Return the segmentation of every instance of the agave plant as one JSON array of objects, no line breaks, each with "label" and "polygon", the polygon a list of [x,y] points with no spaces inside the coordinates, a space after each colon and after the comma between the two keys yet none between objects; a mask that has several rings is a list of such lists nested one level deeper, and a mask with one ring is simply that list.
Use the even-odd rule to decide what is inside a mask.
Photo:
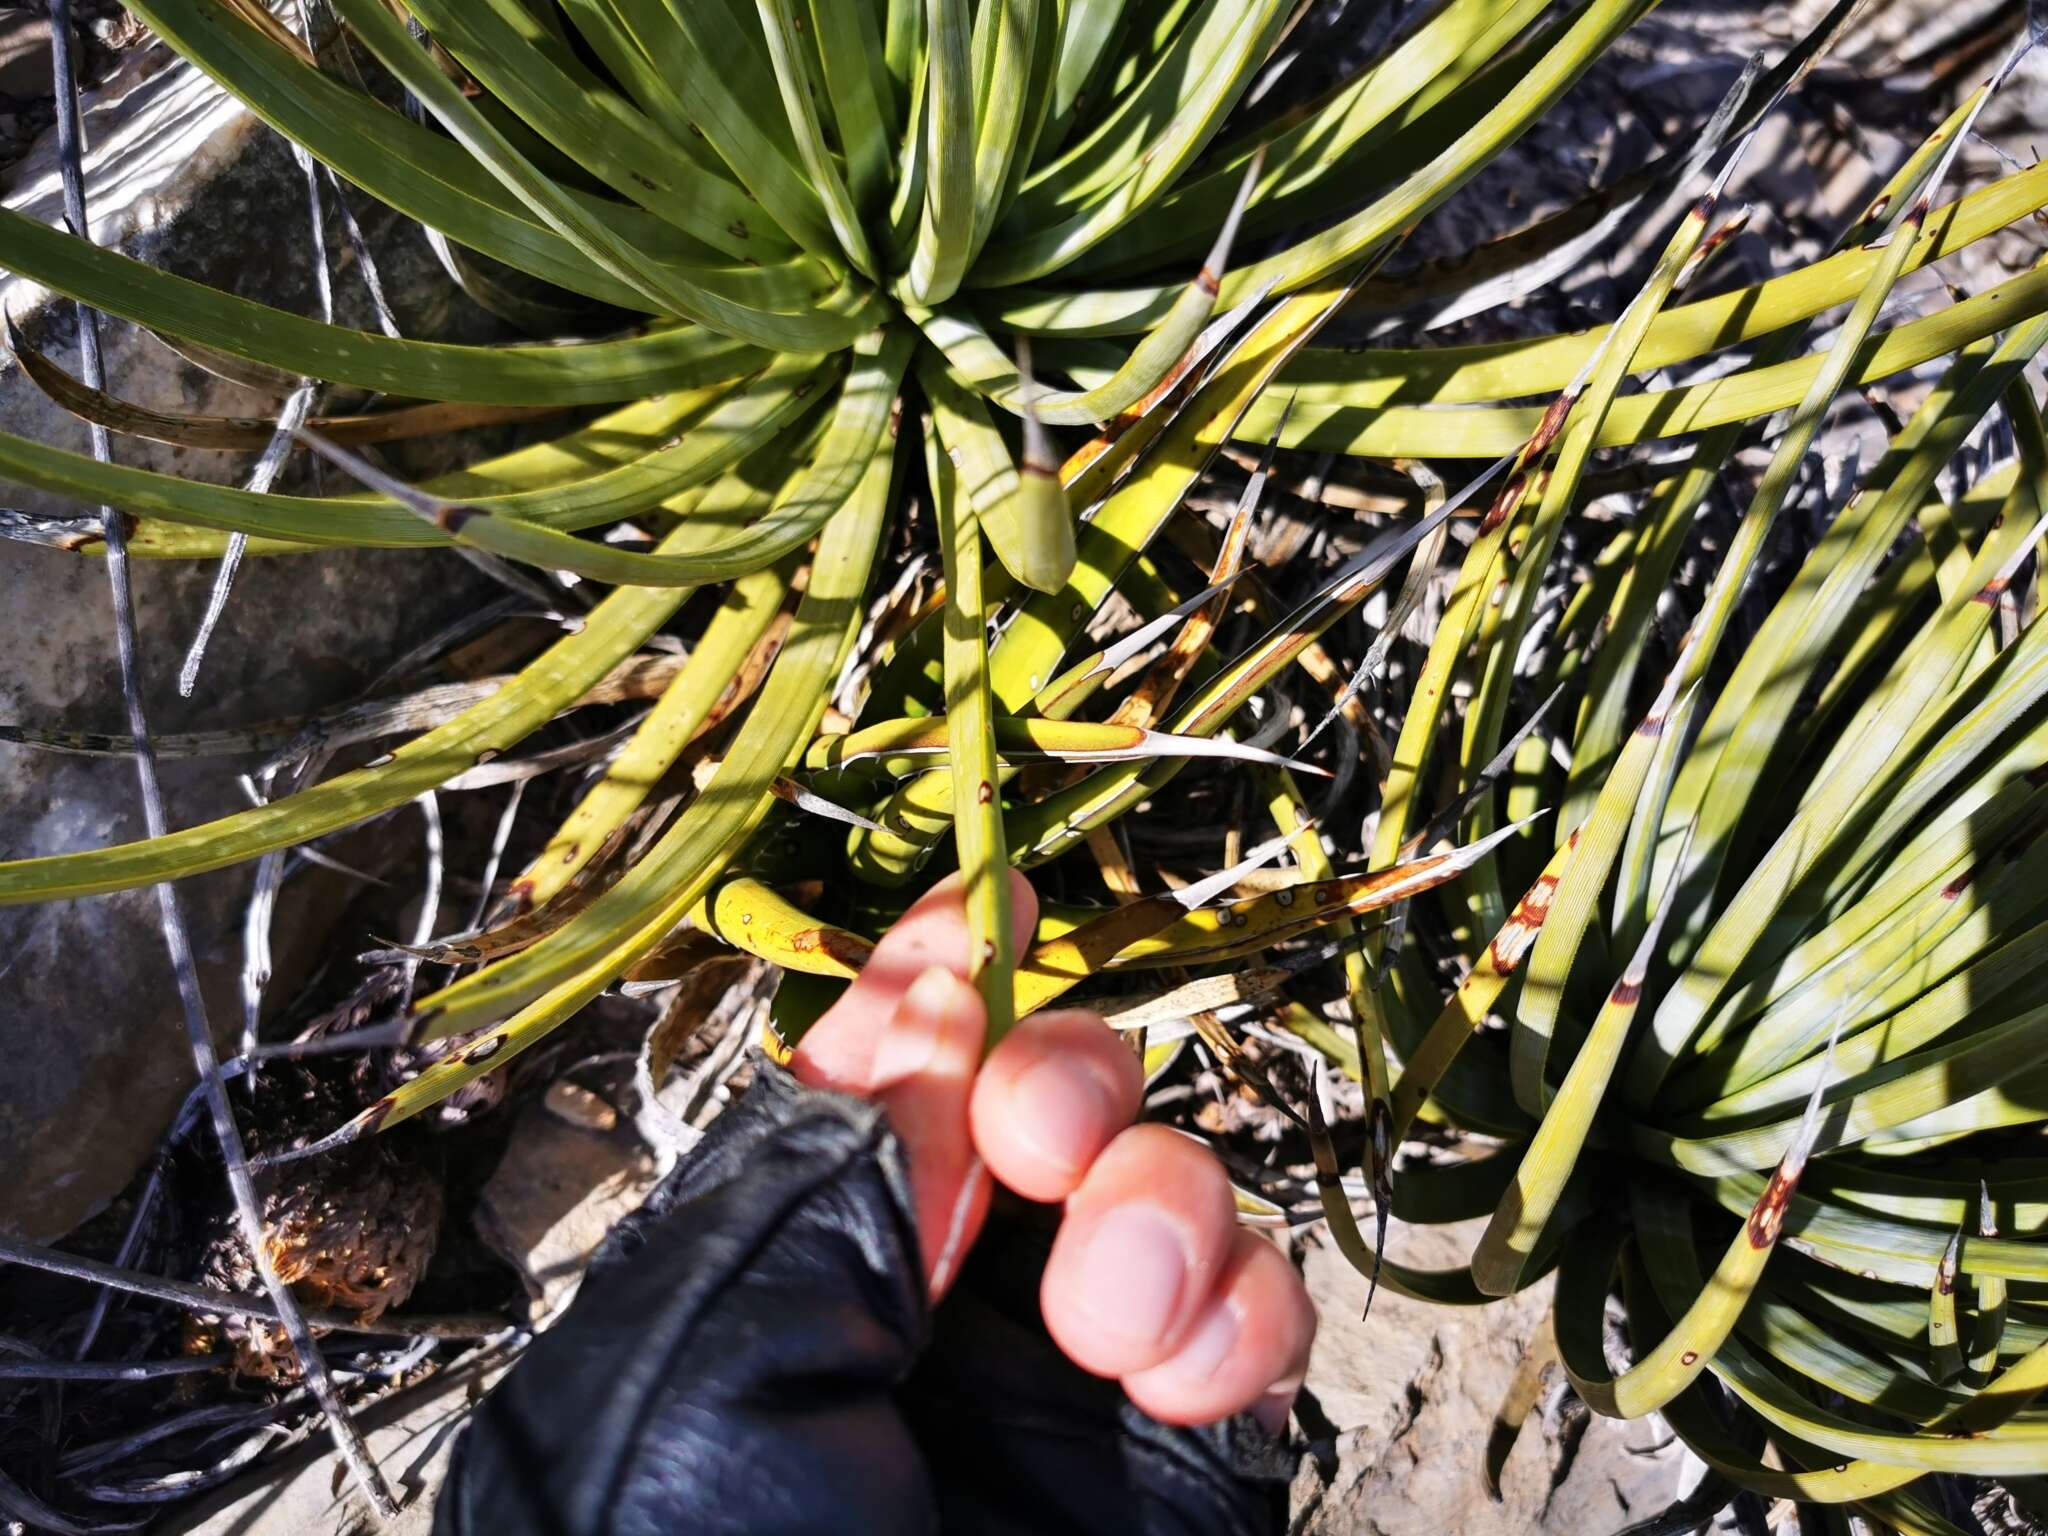
[{"label": "agave plant", "polygon": [[[623,977],[660,978],[706,934],[785,967],[781,1044],[859,964],[921,869],[961,868],[994,1027],[1117,970],[1174,969],[1118,1022],[1200,1014],[1205,1037],[1263,1082],[1214,1008],[1263,1006],[1365,1084],[1380,1242],[1361,1234],[1317,1122],[1330,1229],[1361,1271],[1409,1294],[1470,1305],[1558,1273],[1558,1339],[1578,1390],[1603,1413],[1662,1412],[1732,1488],[1847,1502],[1903,1529],[1944,1529],[1903,1487],[1927,1471],[2041,1472],[2048,1425],[2025,1406],[2048,1374],[2025,1283],[2045,1279],[2034,1163],[1995,1156],[2045,1117],[2039,888],[2014,856],[2043,817],[2048,639],[2022,592],[2048,496],[2048,451],[2023,369],[2048,336],[2048,269],[1887,325],[1900,279],[2048,205],[2048,168],[1943,201],[1946,173],[1985,92],[1958,106],[1825,260],[1718,297],[1684,295],[1731,227],[1718,201],[1740,139],[1824,47],[1847,3],[1645,183],[1690,204],[1620,318],[1588,332],[1448,347],[1313,345],[1326,321],[1417,289],[1373,276],[1416,224],[1537,123],[1651,0],[1450,0],[1349,77],[1307,102],[1246,105],[1297,17],[1287,0],[333,0],[346,40],[375,56],[409,111],[324,62],[254,0],[136,0],[157,33],[341,177],[432,230],[475,294],[530,322],[617,333],[489,348],[426,343],[326,325],[204,288],[0,212],[0,264],[155,331],[202,365],[345,385],[410,403],[313,421],[308,435],[372,489],[328,498],[243,492],[123,467],[0,434],[0,475],[129,514],[136,556],[313,558],[332,547],[462,548],[610,587],[582,624],[501,687],[381,758],[255,809],[135,844],[0,865],[0,901],[79,897],[222,868],[326,835],[459,779],[584,700],[656,700],[485,929],[430,950],[479,968],[413,1005],[419,1035],[461,1045],[337,1132],[374,1133],[498,1069]],[[1344,454],[1409,476],[1418,510],[1288,609],[1244,567],[1262,468],[1219,536],[1182,508],[1223,451]],[[1234,739],[1249,701],[1288,674],[1357,723],[1389,665],[1404,687],[1359,869],[1340,873],[1287,764]],[[1738,653],[1731,625],[1825,416],[1847,390],[1946,358],[1948,369]],[[1203,755],[1256,760],[1277,841],[1173,894],[1124,859],[1113,825]],[[1618,188],[1427,279],[1466,314],[1656,199]],[[347,447],[489,419],[594,409],[558,436],[413,488]],[[1704,500],[1779,412],[1772,457],[1667,669],[1658,616]],[[82,416],[172,442],[260,446],[272,424],[145,415],[17,346],[38,381]],[[1299,968],[1243,961],[1311,934],[1341,938],[1354,1037],[1272,998]],[[1494,1214],[1468,1268],[1419,1273],[1380,1252],[1394,1203],[1417,1221]],[[1002,868],[1053,863],[1119,906],[1048,906],[1034,946],[1010,954]],[[943,598],[869,603],[890,530],[915,511],[937,531]],[[1507,471],[1479,500],[1427,655],[1396,655],[1479,465]],[[1943,499],[1938,477],[1991,413],[2009,420],[2019,455]],[[1396,1172],[1396,1148],[1424,1120],[1502,1143],[1465,1163]],[[1318,640],[1400,576],[1364,666],[1348,681]],[[726,590],[679,665],[642,649],[698,586]],[[1640,1355],[1613,1376],[1599,1324],[1620,1272]],[[719,751],[679,810],[649,792],[704,742]],[[1163,538],[1196,550],[1210,585],[1193,592],[1149,552]],[[1735,369],[1637,390],[1632,381],[1733,351]],[[1574,514],[1620,486],[1635,515],[1594,526]],[[1260,858],[1286,855],[1262,893],[1219,902]],[[1225,655],[1225,605],[1249,604],[1260,632]],[[1710,1370],[1749,1415],[1734,1432],[1704,1395]],[[839,893],[824,913],[789,899],[795,876]],[[1510,734],[1508,719],[1549,694],[1549,724]],[[1151,621],[1115,636],[1113,596]],[[854,824],[829,848],[817,812]]]}]

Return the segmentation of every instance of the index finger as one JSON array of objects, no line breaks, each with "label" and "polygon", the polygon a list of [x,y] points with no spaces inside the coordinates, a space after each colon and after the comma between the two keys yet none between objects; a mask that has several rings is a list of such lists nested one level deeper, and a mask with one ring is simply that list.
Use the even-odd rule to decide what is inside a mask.
[{"label": "index finger", "polygon": [[[939,965],[966,979],[971,959],[961,879],[956,873],[937,884],[914,903],[882,938],[859,975],[807,1032],[795,1051],[792,1067],[798,1077],[810,1085],[863,1094],[873,1089],[875,1048],[907,988],[928,968]],[[1038,903],[1030,883],[1013,869],[1010,873],[1013,940],[1019,952],[1026,948],[1036,927]]]}]

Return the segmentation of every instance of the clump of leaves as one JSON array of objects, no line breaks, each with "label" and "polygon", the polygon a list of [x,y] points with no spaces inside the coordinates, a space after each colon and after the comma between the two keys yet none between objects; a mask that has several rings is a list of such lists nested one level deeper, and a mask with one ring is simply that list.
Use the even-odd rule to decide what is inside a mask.
[{"label": "clump of leaves", "polygon": [[[2048,651],[2027,579],[2048,494],[2048,453],[2023,369],[2048,337],[2048,270],[1885,326],[1901,278],[2048,205],[2040,167],[1942,202],[1943,177],[1984,93],[1959,106],[1826,259],[1734,293],[1680,302],[1732,225],[1718,198],[1743,140],[1852,8],[1837,9],[1651,181],[1696,197],[1624,314],[1594,331],[1453,348],[1314,346],[1413,226],[1536,124],[1650,1],[1451,0],[1329,91],[1281,111],[1246,105],[1297,18],[1283,0],[333,0],[345,33],[401,85],[410,115],[328,67],[250,0],[136,0],[160,35],[341,176],[433,230],[473,293],[530,324],[617,335],[493,348],[424,343],[321,324],[185,282],[0,211],[0,261],[231,372],[259,368],[420,402],[312,422],[307,436],[372,489],[330,498],[247,493],[111,465],[0,433],[0,475],[128,513],[137,556],[308,558],[335,547],[459,548],[612,588],[578,628],[509,680],[382,758],[252,810],[137,844],[0,865],[0,901],[48,901],[178,878],[312,840],[474,774],[581,699],[656,699],[488,927],[424,951],[480,967],[414,1004],[418,1032],[467,1043],[348,1123],[350,1137],[414,1116],[531,1045],[619,980],[660,981],[704,933],[789,969],[779,1022],[790,1039],[935,857],[965,872],[980,984],[997,1027],[1113,970],[1173,967],[1154,1013],[1190,1015],[1230,1055],[1215,1006],[1257,1004],[1293,972],[1241,961],[1312,935],[1340,936],[1355,1038],[1282,1011],[1365,1084],[1378,1214],[1494,1217],[1469,1268],[1426,1274],[1382,1257],[1328,1178],[1331,1230],[1363,1271],[1409,1294],[1472,1304],[1532,1282],[1559,1262],[1559,1343],[1579,1391],[1602,1412],[1662,1412],[1733,1488],[1856,1503],[1897,1523],[1925,1471],[2040,1472],[2041,1328],[2024,1287],[2043,1278],[2033,1163],[1997,1155],[2042,1119],[2040,891],[2017,856],[2046,814]],[[1243,568],[1260,471],[1189,593],[1153,546],[1189,534],[1186,498],[1230,442],[1396,465],[1425,508],[1285,610]],[[1338,872],[1285,763],[1228,734],[1290,668],[1354,722],[1476,490],[1448,599],[1372,781],[1365,867]],[[1947,371],[1737,655],[1730,624],[1828,410],[1853,387],[1946,358]],[[1201,756],[1254,760],[1280,840],[1175,893],[1126,861],[1115,825]],[[1657,619],[1699,509],[1760,425],[1783,411],[1773,457],[1664,676]],[[348,446],[509,415],[604,408],[557,437],[415,488],[390,480]],[[1616,192],[1438,275],[1439,299],[1469,312],[1637,207]],[[1553,561],[1607,461],[1682,438],[1586,570]],[[141,413],[22,353],[69,407],[124,432],[210,446],[262,445],[272,426]],[[1032,949],[1011,954],[1002,869],[1050,864],[1126,899],[1101,911],[1050,904]],[[893,525],[920,506],[937,528],[944,596],[870,598]],[[1505,1142],[1483,1161],[1396,1173],[1396,1148],[1422,1117]],[[1938,476],[1992,413],[2009,420],[2018,454],[1943,500]],[[1349,684],[1319,638],[1387,590],[1387,626]],[[679,665],[641,650],[698,586],[724,597]],[[1619,1270],[1641,1356],[1612,1376],[1599,1322]],[[1710,1369],[1781,1450],[1770,1464],[1700,1396]],[[1735,350],[1742,365],[1701,381],[1634,390],[1632,380]],[[1225,605],[1244,601],[1263,631],[1225,655]],[[792,879],[826,883],[840,924],[789,900]],[[1280,853],[1293,867],[1253,895],[1217,900]],[[1151,621],[1104,644],[1116,597]],[[1507,720],[1548,696],[1547,724],[1510,736]]]}]

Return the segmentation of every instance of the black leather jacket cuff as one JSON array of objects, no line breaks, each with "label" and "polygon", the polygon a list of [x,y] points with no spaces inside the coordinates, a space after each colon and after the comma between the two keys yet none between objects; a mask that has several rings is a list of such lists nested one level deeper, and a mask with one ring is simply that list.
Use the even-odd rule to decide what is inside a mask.
[{"label": "black leather jacket cuff", "polygon": [[879,1108],[860,1100],[811,1090],[764,1061],[751,1089],[603,1247],[570,1311],[534,1345],[480,1408],[462,1438],[436,1512],[436,1536],[674,1536],[678,1533],[949,1532],[1258,1536],[1283,1530],[1290,1455],[1248,1417],[1196,1430],[1164,1426],[1137,1411],[1114,1383],[1087,1376],[1058,1353],[1038,1320],[1036,1296],[1053,1213],[1024,1207],[993,1216],[951,1295],[934,1314],[926,1305],[904,1160]]}]

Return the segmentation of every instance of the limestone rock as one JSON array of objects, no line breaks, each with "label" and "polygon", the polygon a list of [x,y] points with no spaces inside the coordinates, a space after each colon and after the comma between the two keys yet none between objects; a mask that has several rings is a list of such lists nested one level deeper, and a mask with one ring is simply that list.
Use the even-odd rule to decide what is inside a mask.
[{"label": "limestone rock", "polygon": [[[1334,1470],[1306,1466],[1295,1487],[1294,1531],[1300,1536],[1427,1536],[1488,1531],[1527,1536],[1600,1536],[1667,1508],[1683,1492],[1686,1455],[1655,1421],[1625,1424],[1586,1415],[1581,1404],[1565,1400],[1561,1375],[1553,1364],[1501,1467],[1497,1501],[1485,1479],[1489,1440],[1528,1348],[1542,1349],[1549,1332],[1550,1281],[1481,1309],[1437,1307],[1379,1291],[1368,1319],[1359,1318],[1366,1284],[1332,1247],[1310,1249],[1304,1270],[1321,1319],[1306,1389],[1335,1431]],[[1465,1264],[1484,1222],[1443,1227],[1396,1228],[1390,1250],[1403,1261],[1426,1269]]]},{"label": "limestone rock", "polygon": [[[0,1079],[0,1228],[45,1241],[63,1233],[119,1192],[154,1147],[190,1083],[186,1046],[150,891],[0,910],[0,1032],[9,1062]],[[191,701],[178,698],[174,679],[209,594],[212,563],[135,562],[145,693],[155,731],[229,726],[334,707],[349,700],[407,647],[431,635],[478,595],[481,579],[453,555],[374,551],[253,560],[246,564]],[[207,80],[157,47],[134,55],[87,103],[89,205],[95,238],[158,266],[302,313],[312,312],[306,183],[285,146]],[[0,607],[9,615],[7,665],[0,673],[0,718],[62,728],[118,732],[123,722],[104,563],[56,549],[0,542]],[[144,835],[132,764],[125,760],[52,755],[0,744],[0,856],[11,858],[98,847]],[[108,378],[114,392],[160,410],[268,415],[277,402],[192,367],[135,326],[102,322]],[[354,201],[408,334],[478,339],[493,332],[440,275],[420,233],[359,196]],[[239,1016],[240,924],[251,872],[246,866],[184,882],[181,890],[218,1028]],[[165,762],[164,785],[173,825],[198,824],[246,805],[236,780],[244,759]],[[84,450],[85,426],[54,408],[9,360],[0,371],[0,429],[38,441]],[[73,307],[23,279],[0,280],[0,301],[35,345],[75,369]],[[184,450],[117,437],[121,461],[220,481],[245,477],[250,456]],[[60,204],[53,145],[43,142],[10,171],[8,205],[54,223]],[[294,966],[325,943],[317,902],[280,914],[275,996],[287,995]],[[0,505],[43,518],[91,511],[0,485]],[[336,229],[341,320],[362,323],[363,297]]]}]

